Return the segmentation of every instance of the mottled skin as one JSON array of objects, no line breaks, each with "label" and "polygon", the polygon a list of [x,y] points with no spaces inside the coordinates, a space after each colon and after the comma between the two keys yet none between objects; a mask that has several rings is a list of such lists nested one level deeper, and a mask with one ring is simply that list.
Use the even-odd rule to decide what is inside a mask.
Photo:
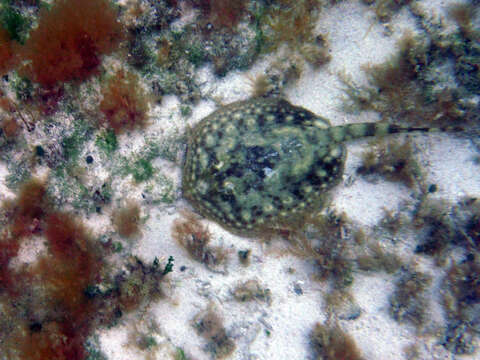
[{"label": "mottled skin", "polygon": [[227,229],[242,234],[253,234],[287,229],[313,209],[320,207],[326,191],[338,183],[342,176],[346,153],[344,142],[351,139],[407,131],[429,130],[421,128],[401,128],[387,124],[363,123],[332,127],[328,121],[305,109],[295,106],[282,99],[271,99],[257,98],[250,100],[233,103],[217,110],[199,122],[193,129],[189,141],[183,172],[183,192],[185,197],[200,214],[214,220]]}]

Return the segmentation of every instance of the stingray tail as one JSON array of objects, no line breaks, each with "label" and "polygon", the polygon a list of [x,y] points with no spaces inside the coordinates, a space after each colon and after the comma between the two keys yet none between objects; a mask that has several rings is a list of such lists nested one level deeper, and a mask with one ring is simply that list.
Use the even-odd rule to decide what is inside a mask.
[{"label": "stingray tail", "polygon": [[337,142],[342,142],[346,140],[376,136],[382,136],[390,134],[418,132],[459,132],[463,131],[463,128],[457,126],[445,127],[405,127],[384,123],[358,123],[354,124],[350,124],[339,126],[334,126],[327,129],[331,137]]}]

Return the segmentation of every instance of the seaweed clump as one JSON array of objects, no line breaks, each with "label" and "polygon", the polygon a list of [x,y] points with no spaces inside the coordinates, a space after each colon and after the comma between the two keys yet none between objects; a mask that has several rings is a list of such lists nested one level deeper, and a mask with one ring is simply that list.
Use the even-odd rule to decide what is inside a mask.
[{"label": "seaweed clump", "polygon": [[363,359],[353,339],[349,335],[342,331],[338,325],[328,326],[317,323],[310,335],[310,340],[317,360],[361,360]]},{"label": "seaweed clump", "polygon": [[461,33],[462,33],[465,38],[473,40],[476,38],[478,39],[478,33],[474,25],[473,21],[476,14],[478,8],[474,5],[472,0],[471,3],[457,3],[450,6],[449,11],[449,17],[453,19],[457,24]]},{"label": "seaweed clump", "polygon": [[479,254],[469,254],[463,261],[450,267],[444,280],[445,290],[443,297],[444,305],[448,319],[448,323],[443,344],[448,349],[458,355],[474,353],[475,349],[473,345],[473,338],[480,333],[480,279],[478,274],[480,273],[480,267]]},{"label": "seaweed clump", "polygon": [[437,29],[442,25],[434,26],[425,20],[423,24],[427,33],[427,40],[407,33],[398,42],[398,51],[385,62],[380,64],[368,65],[364,68],[370,84],[360,87],[345,75],[341,75],[347,97],[345,103],[345,109],[351,111],[373,110],[379,113],[384,120],[395,122],[402,121],[411,125],[425,125],[442,127],[455,126],[461,123],[478,121],[478,113],[474,100],[480,91],[478,63],[480,56],[478,41],[473,41],[460,31],[450,35],[442,35]]},{"label": "seaweed clump", "polygon": [[135,38],[152,32],[166,29],[170,23],[181,15],[180,7],[177,0],[140,0],[133,2],[127,2],[120,5],[123,9],[121,17],[121,21],[125,24],[132,36],[131,41],[136,42]]},{"label": "seaweed clump", "polygon": [[[171,261],[164,270],[157,259],[150,266],[137,259],[126,264],[126,270],[116,275],[109,274],[110,267],[106,257],[114,251],[111,246],[96,241],[85,226],[71,214],[57,210],[50,199],[46,184],[38,179],[33,179],[21,186],[17,199],[4,203],[1,209],[0,254],[0,306],[3,312],[0,322],[0,352],[7,358],[35,360],[88,359],[87,340],[98,326],[112,326],[125,312],[131,312],[161,297],[163,293],[161,289],[162,279],[171,269]],[[36,250],[32,258],[28,253],[32,247]]]},{"label": "seaweed clump", "polygon": [[469,253],[477,253],[480,249],[479,229],[480,209],[478,198],[466,198],[456,204],[452,204],[446,201],[426,198],[418,206],[415,216],[415,225],[425,228],[425,236],[415,250],[415,252],[433,256],[438,264],[444,264],[449,251],[456,247],[462,248]]},{"label": "seaweed clump", "polygon": [[175,221],[172,227],[172,237],[185,249],[192,259],[204,264],[210,269],[213,270],[226,261],[226,252],[220,247],[216,247],[209,245],[211,238],[211,234],[205,226],[201,223],[196,215],[190,212],[184,212],[181,218],[176,220]]},{"label": "seaweed clump", "polygon": [[116,49],[123,35],[122,26],[117,21],[117,13],[108,0],[86,0],[81,2],[73,0],[60,0],[55,2],[51,9],[41,8],[40,13],[38,27],[31,31],[22,51],[22,59],[28,62],[21,72],[31,80],[46,86],[51,86],[58,82],[64,82],[74,80],[84,80],[95,72],[101,61],[101,55],[110,53]]},{"label": "seaweed clump", "polygon": [[263,49],[269,51],[277,50],[280,46],[285,45],[289,48],[290,52],[296,53],[304,60],[314,67],[319,67],[329,62],[331,59],[328,49],[328,43],[326,39],[323,35],[314,35],[314,31],[320,12],[321,8],[324,4],[320,1],[303,1],[285,0],[271,6],[265,11],[265,24],[262,28]]},{"label": "seaweed clump", "polygon": [[213,306],[209,306],[207,309],[197,314],[193,320],[193,325],[197,333],[205,339],[207,340],[206,349],[213,354],[215,359],[223,359],[230,355],[235,349],[235,344],[232,339],[228,336],[227,332],[219,315],[214,311]]},{"label": "seaweed clump", "polygon": [[113,212],[113,223],[116,230],[120,236],[127,238],[133,238],[140,234],[140,207],[135,202],[130,202]]},{"label": "seaweed clump", "polygon": [[236,300],[240,302],[247,302],[255,300],[265,302],[270,305],[271,301],[271,293],[269,289],[263,288],[257,280],[252,279],[237,285],[233,291],[233,295]]},{"label": "seaweed clump", "polygon": [[427,317],[427,309],[428,303],[426,297],[426,291],[430,285],[432,280],[430,276],[420,272],[414,271],[407,271],[397,282],[395,291],[390,298],[390,314],[397,321],[402,323],[407,322],[419,327],[423,326]]},{"label": "seaweed clump", "polygon": [[162,288],[162,281],[166,274],[172,271],[173,264],[170,261],[165,267],[161,266],[160,262],[156,257],[150,265],[136,257],[130,256],[125,265],[125,271],[115,275],[113,278],[106,282],[107,291],[99,292],[99,300],[104,299],[111,302],[109,306],[110,313],[107,311],[102,314],[102,319],[108,324],[112,316],[119,317],[124,313],[132,312],[137,309],[142,309],[147,306],[152,302],[163,298],[165,294]]},{"label": "seaweed clump", "polygon": [[412,146],[411,142],[407,141],[401,143],[393,141],[377,143],[362,154],[362,165],[357,169],[357,173],[364,175],[378,174],[390,181],[402,183],[410,188],[422,182],[422,176],[419,164],[414,158]]},{"label": "seaweed clump", "polygon": [[374,11],[376,16],[379,21],[385,23],[390,21],[395,14],[401,10],[404,6],[408,6],[413,0],[364,0],[362,1],[368,5],[374,4]]},{"label": "seaweed clump", "polygon": [[[54,211],[47,197],[45,184],[37,180],[33,180],[23,185],[15,202],[6,205],[7,226],[0,235],[1,249],[0,279],[1,287],[1,304],[6,314],[0,322],[1,345],[2,353],[12,359],[16,353],[20,359],[84,359],[86,355],[84,343],[94,324],[91,320],[95,306],[84,294],[85,288],[98,282],[100,271],[104,264],[93,241],[84,227],[68,214]],[[13,266],[12,260],[20,256],[22,247],[33,236],[44,236],[47,242],[47,249],[39,254],[34,262],[27,267]]]},{"label": "seaweed clump", "polygon": [[11,39],[9,34],[7,30],[3,29],[0,24],[0,76],[2,76],[15,67],[16,63],[17,63],[18,59],[16,52],[16,43]]},{"label": "seaweed clump", "polygon": [[366,253],[359,255],[356,259],[356,263],[359,269],[365,271],[384,271],[389,274],[392,274],[401,268],[402,262],[400,258],[394,253],[389,253],[384,250],[379,243],[376,242],[372,244],[368,244]]},{"label": "seaweed clump", "polygon": [[321,281],[331,280],[334,286],[339,289],[350,287],[353,282],[353,269],[354,261],[348,256],[349,244],[348,240],[344,235],[348,224],[348,220],[344,214],[338,216],[334,214],[322,215],[318,214],[316,216],[306,220],[304,225],[305,233],[291,234],[288,238],[292,245],[291,252],[298,256],[313,260],[315,264],[316,278]]},{"label": "seaweed clump", "polygon": [[1,117],[0,118],[0,129],[1,131],[0,136],[4,136],[7,142],[13,142],[19,133],[21,129],[21,125],[20,124],[14,116],[8,115],[7,116]]},{"label": "seaweed clump", "polygon": [[119,70],[102,88],[103,99],[100,104],[100,111],[104,114],[104,118],[100,120],[116,133],[118,134],[123,132],[145,127],[148,123],[148,119],[147,115],[149,104],[148,98],[145,92],[140,86],[138,77],[132,73]]},{"label": "seaweed clump", "polygon": [[213,24],[216,27],[230,29],[236,26],[245,14],[247,6],[247,0],[190,0],[192,5],[200,9],[204,18],[203,21]]},{"label": "seaweed clump", "polygon": [[447,249],[450,249],[452,243],[458,242],[459,236],[458,231],[452,219],[453,206],[446,201],[427,198],[420,203],[417,209],[415,222],[417,226],[421,226],[426,228],[426,235],[416,248],[414,252],[436,257],[437,261],[441,263],[443,258],[445,258]]}]

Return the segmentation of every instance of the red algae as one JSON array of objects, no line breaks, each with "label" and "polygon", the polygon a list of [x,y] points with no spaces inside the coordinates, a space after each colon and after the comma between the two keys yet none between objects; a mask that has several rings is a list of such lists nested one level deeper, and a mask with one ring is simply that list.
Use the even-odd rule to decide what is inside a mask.
[{"label": "red algae", "polygon": [[3,132],[4,133],[6,138],[9,139],[13,139],[17,136],[20,131],[21,127],[19,123],[16,119],[15,117],[9,116],[0,120],[0,128]]},{"label": "red algae", "polygon": [[46,191],[45,184],[39,180],[34,179],[24,184],[20,189],[20,192],[17,201],[19,215],[27,217],[31,219],[41,217],[45,213],[46,205],[45,197]]},{"label": "red algae", "polygon": [[11,259],[17,256],[19,250],[20,244],[17,239],[0,234],[0,296],[5,292],[12,296],[15,292],[11,291],[14,280],[11,273],[8,268]]},{"label": "red algae", "polygon": [[39,87],[34,90],[33,98],[37,105],[38,110],[44,115],[51,115],[55,113],[58,108],[58,104],[62,99],[64,95],[65,91],[63,84],[59,84],[61,83],[55,85],[46,87]]},{"label": "red algae", "polygon": [[45,235],[50,246],[51,256],[42,257],[38,262],[34,272],[40,274],[44,284],[48,284],[49,290],[57,305],[59,304],[73,316],[80,316],[79,311],[86,312],[93,310],[91,300],[85,294],[86,288],[99,282],[99,274],[104,264],[99,256],[99,249],[94,246],[93,241],[89,238],[83,225],[75,221],[69,213],[56,213],[49,216],[46,222],[46,228]]},{"label": "red algae", "polygon": [[49,206],[45,197],[46,191],[45,183],[37,179],[32,179],[21,186],[17,200],[13,207],[13,212],[11,222],[12,223],[11,230],[12,236],[17,237],[21,237],[36,232],[38,229],[40,220],[43,218]]},{"label": "red algae", "polygon": [[[0,336],[1,349],[4,354],[16,354],[19,359],[85,359],[87,354],[84,348],[84,343],[91,331],[96,310],[93,300],[85,296],[85,288],[99,282],[98,275],[104,265],[94,244],[81,224],[75,221],[71,214],[52,211],[46,196],[46,184],[34,178],[22,186],[15,202],[8,205],[7,210],[11,218],[7,229],[2,233],[0,257],[0,272],[1,294],[9,296],[0,298],[13,328]],[[18,255],[20,243],[32,233],[35,228],[37,233],[45,237],[49,246],[49,253],[40,257],[31,266],[14,271],[8,267],[11,260]],[[9,299],[15,299],[15,307]],[[24,317],[23,313],[29,313],[28,318]]]},{"label": "red algae", "polygon": [[27,62],[22,71],[28,78],[45,86],[51,86],[58,82],[64,82],[76,79],[81,80],[85,79],[94,73],[101,61],[101,55],[110,53],[115,50],[123,35],[122,25],[117,20],[117,13],[108,0],[86,0],[82,1],[70,0],[58,0],[50,10],[41,9],[38,27],[32,31],[22,50],[22,58]]},{"label": "red algae", "polygon": [[231,28],[237,25],[237,24],[243,15],[246,9],[246,2],[243,0],[202,0],[193,2],[193,3],[201,9],[204,16],[216,26],[224,28]]},{"label": "red algae", "polygon": [[[7,140],[15,140],[15,137],[20,133],[21,127],[18,117],[18,111],[17,107],[14,102],[9,99],[4,93],[4,92],[0,90],[0,110],[3,110],[7,115],[0,115],[0,128],[5,136]],[[2,49],[1,38],[0,40],[0,69],[1,67],[1,56]],[[1,75],[1,68],[0,70],[0,77]],[[1,27],[0,30],[1,33]]]},{"label": "red algae", "polygon": [[[134,259],[128,264],[129,274],[108,274],[110,268],[106,259],[112,249],[94,240],[85,226],[73,214],[56,210],[49,200],[45,183],[37,179],[32,179],[22,186],[16,199],[3,204],[4,227],[0,232],[0,306],[4,313],[0,320],[0,352],[7,358],[31,360],[84,360],[89,354],[85,346],[88,339],[97,327],[110,325],[126,312],[130,312],[162,296],[161,281],[165,273],[157,260],[150,266],[146,266],[138,259]],[[21,267],[9,267],[10,261],[18,256],[21,243],[34,234],[34,241],[44,238],[48,247],[34,261]],[[108,290],[100,291],[100,283]]]},{"label": "red algae", "polygon": [[101,121],[114,130],[116,134],[129,130],[145,127],[147,124],[147,114],[149,103],[147,96],[141,87],[137,76],[130,72],[120,70],[114,75],[102,89],[103,99],[100,104],[100,109],[104,116]]},{"label": "red algae", "polygon": [[196,215],[190,212],[186,211],[182,213],[182,217],[174,221],[172,228],[172,236],[187,252],[192,259],[205,264],[209,268],[214,268],[226,261],[226,251],[220,247],[211,246],[209,243],[211,239],[211,234],[208,229],[201,223]]},{"label": "red algae", "polygon": [[39,180],[34,179],[24,184],[20,189],[16,202],[4,203],[2,207],[6,210],[6,214],[10,221],[10,226],[4,229],[0,234],[0,294],[2,293],[2,289],[11,295],[17,292],[13,286],[14,280],[12,275],[8,268],[11,259],[17,256],[23,236],[33,233],[37,227],[39,218],[43,216],[43,212],[46,205],[44,198],[46,189],[43,183]]},{"label": "red algae", "polygon": [[12,40],[11,40],[9,35],[7,31],[0,26],[0,76],[4,75],[9,71],[14,68],[18,60],[16,53],[16,43]]},{"label": "red algae", "polygon": [[[20,359],[39,360],[55,359],[68,360],[79,360],[87,358],[87,354],[83,344],[86,338],[78,335],[79,329],[72,323],[65,321],[60,323],[55,321],[45,324],[39,332],[32,332],[28,330],[20,349]],[[75,338],[74,333],[77,333]]]},{"label": "red algae", "polygon": [[48,216],[46,223],[45,235],[47,238],[51,247],[52,255],[59,257],[69,257],[69,250],[80,245],[75,243],[78,242],[85,243],[85,235],[82,228],[74,222],[73,218],[61,213],[55,213]]},{"label": "red algae", "polygon": [[32,332],[32,325],[29,332],[22,336],[18,336],[19,346],[23,359],[85,359],[87,354],[84,344],[95,324],[94,319],[96,308],[95,302],[85,294],[86,288],[99,282],[98,275],[104,264],[93,249],[93,242],[87,235],[83,227],[72,219],[71,215],[66,213],[55,213],[46,219],[46,228],[45,235],[50,246],[50,254],[40,258],[25,277],[31,277],[40,288],[37,292],[30,290],[36,295],[28,306],[35,317],[35,323],[39,324],[40,329]]},{"label": "red algae", "polygon": [[133,202],[130,202],[123,207],[118,209],[114,211],[113,216],[113,223],[117,232],[118,232],[120,236],[127,238],[133,238],[140,234],[140,209],[139,205]]}]

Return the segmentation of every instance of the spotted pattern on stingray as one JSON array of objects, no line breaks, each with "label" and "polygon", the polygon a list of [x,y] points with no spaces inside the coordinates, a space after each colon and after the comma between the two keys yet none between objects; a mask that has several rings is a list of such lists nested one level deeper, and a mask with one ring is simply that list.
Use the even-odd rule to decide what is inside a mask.
[{"label": "spotted pattern on stingray", "polygon": [[282,99],[257,98],[230,104],[217,110],[199,122],[191,131],[183,171],[183,195],[200,214],[216,221],[225,228],[244,234],[283,229],[293,223],[312,209],[321,205],[325,192],[340,181],[343,171],[346,153],[344,140],[405,131],[428,129],[405,129],[386,124],[362,123],[331,127],[329,121],[305,109],[293,105]]}]

